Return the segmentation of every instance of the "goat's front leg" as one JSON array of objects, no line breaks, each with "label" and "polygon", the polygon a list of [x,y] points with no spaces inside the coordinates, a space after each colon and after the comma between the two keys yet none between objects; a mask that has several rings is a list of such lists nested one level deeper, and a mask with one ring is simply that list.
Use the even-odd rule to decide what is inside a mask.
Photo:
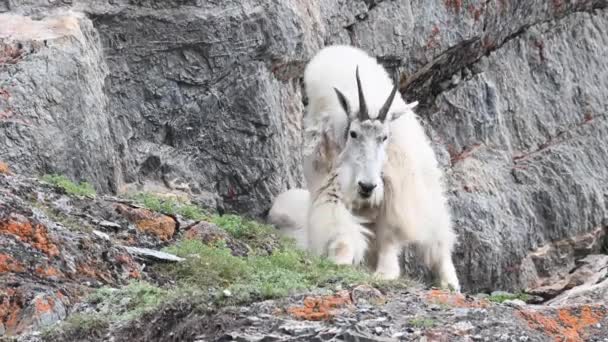
[{"label": "goat's front leg", "polygon": [[440,255],[437,265],[435,265],[436,272],[438,273],[441,287],[446,288],[450,288],[456,292],[460,292],[460,286],[459,282],[450,252],[447,248],[443,248]]},{"label": "goat's front leg", "polygon": [[439,278],[440,286],[446,289],[450,288],[456,292],[460,292],[460,286],[451,255],[451,246],[449,242],[438,240],[440,241],[430,241],[423,244],[426,255],[426,263],[432,270],[435,276]]},{"label": "goat's front leg", "polygon": [[400,269],[399,258],[402,246],[396,239],[392,239],[385,235],[378,237],[377,244],[377,263],[375,273],[376,276],[386,280],[393,280],[399,278],[401,271]]},{"label": "goat's front leg", "polygon": [[370,232],[358,222],[356,218],[350,213],[340,201],[321,201],[321,203],[314,203],[308,217],[308,238],[310,249],[319,254],[325,254],[333,262],[337,264],[358,264],[362,262],[368,247]]}]

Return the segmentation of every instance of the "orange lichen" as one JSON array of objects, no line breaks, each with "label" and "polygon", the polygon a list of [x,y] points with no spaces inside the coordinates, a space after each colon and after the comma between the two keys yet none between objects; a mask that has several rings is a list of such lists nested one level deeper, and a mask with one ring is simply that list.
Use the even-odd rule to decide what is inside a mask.
[{"label": "orange lichen", "polygon": [[581,342],[585,340],[583,330],[599,323],[602,319],[606,317],[606,308],[599,306],[593,307],[585,305],[580,308],[580,314],[574,314],[575,308],[563,308],[558,310],[556,319],[540,312],[528,310],[523,310],[519,312],[520,316],[525,320],[531,328],[541,331],[553,338],[554,342]]},{"label": "orange lichen", "polygon": [[77,267],[77,272],[82,275],[93,278],[96,278],[97,276],[96,272],[89,266],[85,264],[82,264]]},{"label": "orange lichen", "polygon": [[129,264],[133,262],[133,261],[130,255],[126,254],[121,254],[115,257],[116,261],[120,264]]},{"label": "orange lichen", "polygon": [[452,307],[467,308],[485,308],[490,306],[490,303],[486,300],[481,299],[481,300],[470,298],[472,299],[467,299],[463,294],[459,293],[452,293],[446,290],[433,289],[426,293],[426,300],[431,303],[436,304],[448,305]]},{"label": "orange lichen", "polygon": [[142,276],[141,275],[137,266],[137,265],[133,259],[129,254],[123,254],[116,256],[116,259],[117,263],[123,266],[125,271],[128,272],[128,277],[138,279]]},{"label": "orange lichen", "polygon": [[157,236],[161,240],[166,241],[172,238],[175,232],[176,227],[176,223],[171,217],[153,212],[147,209],[133,208],[120,204],[115,205],[115,210],[126,218],[131,222],[135,224],[136,228],[140,231]]},{"label": "orange lichen", "polygon": [[175,231],[175,223],[173,219],[169,217],[165,216],[161,216],[152,219],[148,219],[140,220],[136,222],[136,226],[139,230],[143,232],[150,233],[156,236],[161,240],[165,241],[171,239]]},{"label": "orange lichen", "polygon": [[33,224],[24,217],[14,215],[4,220],[0,220],[0,233],[15,235],[22,241],[31,245],[35,248],[50,256],[55,256],[59,254],[59,251],[56,245],[52,243],[48,236],[48,233],[45,227],[39,224]]},{"label": "orange lichen", "polygon": [[61,272],[55,268],[50,266],[45,267],[41,266],[35,269],[36,273],[44,277],[50,278],[53,277],[62,277],[62,272]]},{"label": "orange lichen", "polygon": [[11,272],[17,273],[18,272],[22,272],[24,271],[24,267],[17,261],[9,255],[0,253],[0,273]]},{"label": "orange lichen", "polygon": [[10,335],[16,331],[22,309],[20,297],[15,290],[10,288],[7,288],[0,291],[0,321],[4,326],[5,332]]},{"label": "orange lichen", "polygon": [[311,321],[327,320],[335,315],[335,310],[344,306],[352,303],[350,295],[347,291],[342,291],[333,296],[313,297],[306,297],[303,302],[303,306],[299,307],[293,307],[288,309],[288,312],[296,318],[304,320],[313,320]]},{"label": "orange lichen", "polygon": [[129,272],[129,278],[136,279],[137,279],[141,278],[141,274],[138,269],[134,269]]},{"label": "orange lichen", "polygon": [[10,174],[10,169],[7,163],[1,162],[0,160],[0,173],[3,174]]},{"label": "orange lichen", "polygon": [[40,315],[46,313],[51,312],[54,306],[54,301],[51,299],[44,299],[39,297],[34,300],[34,304],[36,313],[36,315]]},{"label": "orange lichen", "polygon": [[80,275],[86,277],[95,279],[102,280],[107,283],[113,283],[113,278],[109,275],[107,271],[103,271],[98,267],[94,265],[93,266],[85,264],[79,264],[76,268],[76,272]]}]

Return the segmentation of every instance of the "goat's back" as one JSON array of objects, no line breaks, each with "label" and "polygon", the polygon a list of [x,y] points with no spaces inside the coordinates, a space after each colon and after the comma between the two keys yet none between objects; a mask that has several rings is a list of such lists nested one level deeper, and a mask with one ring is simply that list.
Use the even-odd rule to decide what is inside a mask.
[{"label": "goat's back", "polygon": [[[333,88],[340,90],[347,98],[353,109],[358,108],[359,103],[356,79],[356,70],[358,66],[363,90],[367,105],[370,112],[370,116],[374,117],[385,102],[393,87],[393,82],[384,68],[377,62],[376,58],[372,57],[362,50],[353,46],[341,45],[332,45],[322,49],[311,59],[306,68],[304,74],[305,89],[309,102],[309,113],[343,113],[335,92]],[[395,97],[395,101],[400,101],[399,97]]]}]

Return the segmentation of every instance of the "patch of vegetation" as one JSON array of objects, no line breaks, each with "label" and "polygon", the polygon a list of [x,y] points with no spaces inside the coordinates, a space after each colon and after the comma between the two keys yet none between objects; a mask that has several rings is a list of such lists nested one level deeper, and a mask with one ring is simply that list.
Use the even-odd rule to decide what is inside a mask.
[{"label": "patch of vegetation", "polygon": [[[191,308],[205,312],[227,305],[242,305],[253,301],[278,298],[320,287],[346,287],[357,284],[366,284],[392,286],[405,283],[398,281],[386,282],[378,280],[362,268],[336,265],[325,258],[317,257],[296,248],[294,241],[278,238],[273,228],[235,216],[228,215],[220,217],[212,217],[211,221],[227,231],[231,236],[251,246],[261,246],[267,243],[272,244],[272,249],[265,253],[250,253],[247,257],[233,255],[224,241],[218,241],[211,244],[195,239],[185,239],[164,248],[166,252],[182,257],[184,261],[172,264],[158,264],[151,266],[153,271],[163,279],[172,279],[171,286],[163,287],[140,281],[134,281],[120,289],[102,288],[89,296],[88,301],[98,314],[103,314],[111,323],[128,321],[144,317],[148,314],[166,307],[187,303]],[[98,325],[90,328],[97,329]]]},{"label": "patch of vegetation", "polygon": [[523,293],[513,294],[503,293],[505,294],[500,294],[492,295],[488,297],[488,300],[495,303],[502,303],[505,301],[510,300],[514,300],[518,299],[523,301],[526,302],[530,299],[530,295]]},{"label": "patch of vegetation", "polygon": [[280,239],[276,234],[276,229],[267,225],[261,224],[252,220],[248,220],[236,215],[224,215],[222,216],[214,216],[210,218],[210,221],[230,234],[234,238],[242,241],[249,245],[254,251],[260,254],[267,255],[264,251],[268,252],[269,249],[273,249],[277,245],[290,246],[293,244],[286,239]]},{"label": "patch of vegetation", "polygon": [[72,216],[63,213],[57,209],[51,208],[44,204],[36,201],[31,201],[30,203],[33,207],[37,208],[43,212],[50,219],[55,222],[59,223],[70,230],[75,231],[82,231],[91,232],[93,229],[88,225],[83,223],[76,218]]},{"label": "patch of vegetation", "polygon": [[433,319],[424,317],[420,318],[415,318],[410,320],[409,323],[413,327],[422,329],[425,328],[430,328],[434,327],[436,323]]},{"label": "patch of vegetation", "polygon": [[143,193],[138,193],[132,196],[132,199],[141,205],[151,210],[168,215],[180,215],[185,218],[197,221],[203,220],[208,218],[205,212],[197,206],[187,202],[187,201],[178,199],[171,197],[164,198],[153,194],[142,192]]},{"label": "patch of vegetation", "polygon": [[317,287],[322,287],[337,283],[348,285],[357,282],[371,282],[371,276],[363,270],[346,266],[338,266],[325,259],[311,256],[290,246],[282,246],[268,256],[256,255],[244,258],[233,256],[228,248],[209,246],[197,240],[186,240],[165,249],[168,252],[187,259],[175,265],[160,266],[162,272],[168,274],[177,281],[178,285],[193,287],[200,286],[213,289],[218,293],[228,290],[231,295],[227,298],[221,298],[221,302],[237,303],[282,297],[300,291]]},{"label": "patch of vegetation", "polygon": [[86,182],[75,183],[63,175],[51,174],[46,175],[41,178],[45,182],[62,189],[69,195],[80,196],[94,197],[96,194],[95,190],[92,185]]},{"label": "patch of vegetation", "polygon": [[63,341],[66,337],[70,339],[78,339],[102,336],[103,332],[110,327],[110,320],[106,315],[96,314],[81,314],[77,313],[69,316],[66,320],[56,325],[49,327],[42,331],[42,336],[44,340],[53,341]]},{"label": "patch of vegetation", "polygon": [[110,313],[113,321],[118,320],[127,320],[135,318],[146,312],[156,308],[168,298],[170,291],[143,281],[132,281],[126,286],[118,289],[110,288],[101,288],[89,296],[87,300],[90,304],[94,304],[99,309],[104,312]]}]

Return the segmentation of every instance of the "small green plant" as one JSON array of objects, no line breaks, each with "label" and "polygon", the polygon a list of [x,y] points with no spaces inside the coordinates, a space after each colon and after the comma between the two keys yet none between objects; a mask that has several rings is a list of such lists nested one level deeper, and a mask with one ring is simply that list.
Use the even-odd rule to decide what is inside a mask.
[{"label": "small green plant", "polygon": [[50,174],[42,177],[42,180],[54,186],[62,189],[68,194],[76,196],[83,196],[94,197],[96,194],[95,190],[89,183],[85,182],[76,183],[72,181],[63,175]]},{"label": "small green plant", "polygon": [[43,330],[41,335],[45,340],[56,341],[64,340],[63,336],[68,336],[71,338],[84,338],[101,335],[102,332],[109,328],[110,324],[110,320],[107,316],[99,314],[81,314],[77,313],[69,316],[66,320],[58,324],[50,326]]},{"label": "small green plant", "polygon": [[92,304],[97,304],[100,309],[107,311],[113,320],[127,320],[135,318],[146,312],[156,308],[165,301],[169,295],[170,291],[143,281],[132,281],[127,286],[117,289],[105,287],[97,290],[88,297],[87,301]]},{"label": "small green plant", "polygon": [[430,328],[434,327],[436,323],[433,319],[424,317],[422,318],[415,318],[410,320],[409,323],[412,326],[416,328]]},{"label": "small green plant", "polygon": [[236,215],[223,215],[221,216],[216,216],[212,218],[212,222],[225,230],[235,238],[238,239],[245,239],[249,240],[272,235],[274,233],[274,229],[266,225],[264,225],[254,221],[248,220]]},{"label": "small green plant", "polygon": [[243,241],[253,248],[254,253],[268,254],[266,250],[272,249],[281,244],[284,246],[291,245],[286,239],[282,240],[276,236],[276,230],[272,227],[250,220],[248,220],[236,215],[224,215],[222,216],[214,216],[211,218],[211,222],[228,232],[233,238]]},{"label": "small green plant", "polygon": [[523,293],[513,294],[503,293],[505,294],[500,294],[492,295],[488,297],[488,300],[495,303],[502,303],[505,301],[510,300],[514,300],[518,299],[523,301],[526,302],[530,299],[530,295]]},{"label": "small green plant", "polygon": [[195,205],[173,198],[162,198],[153,194],[143,192],[136,194],[131,198],[141,205],[153,211],[169,215],[180,215],[188,219],[198,221],[206,219],[207,217],[203,210]]}]

